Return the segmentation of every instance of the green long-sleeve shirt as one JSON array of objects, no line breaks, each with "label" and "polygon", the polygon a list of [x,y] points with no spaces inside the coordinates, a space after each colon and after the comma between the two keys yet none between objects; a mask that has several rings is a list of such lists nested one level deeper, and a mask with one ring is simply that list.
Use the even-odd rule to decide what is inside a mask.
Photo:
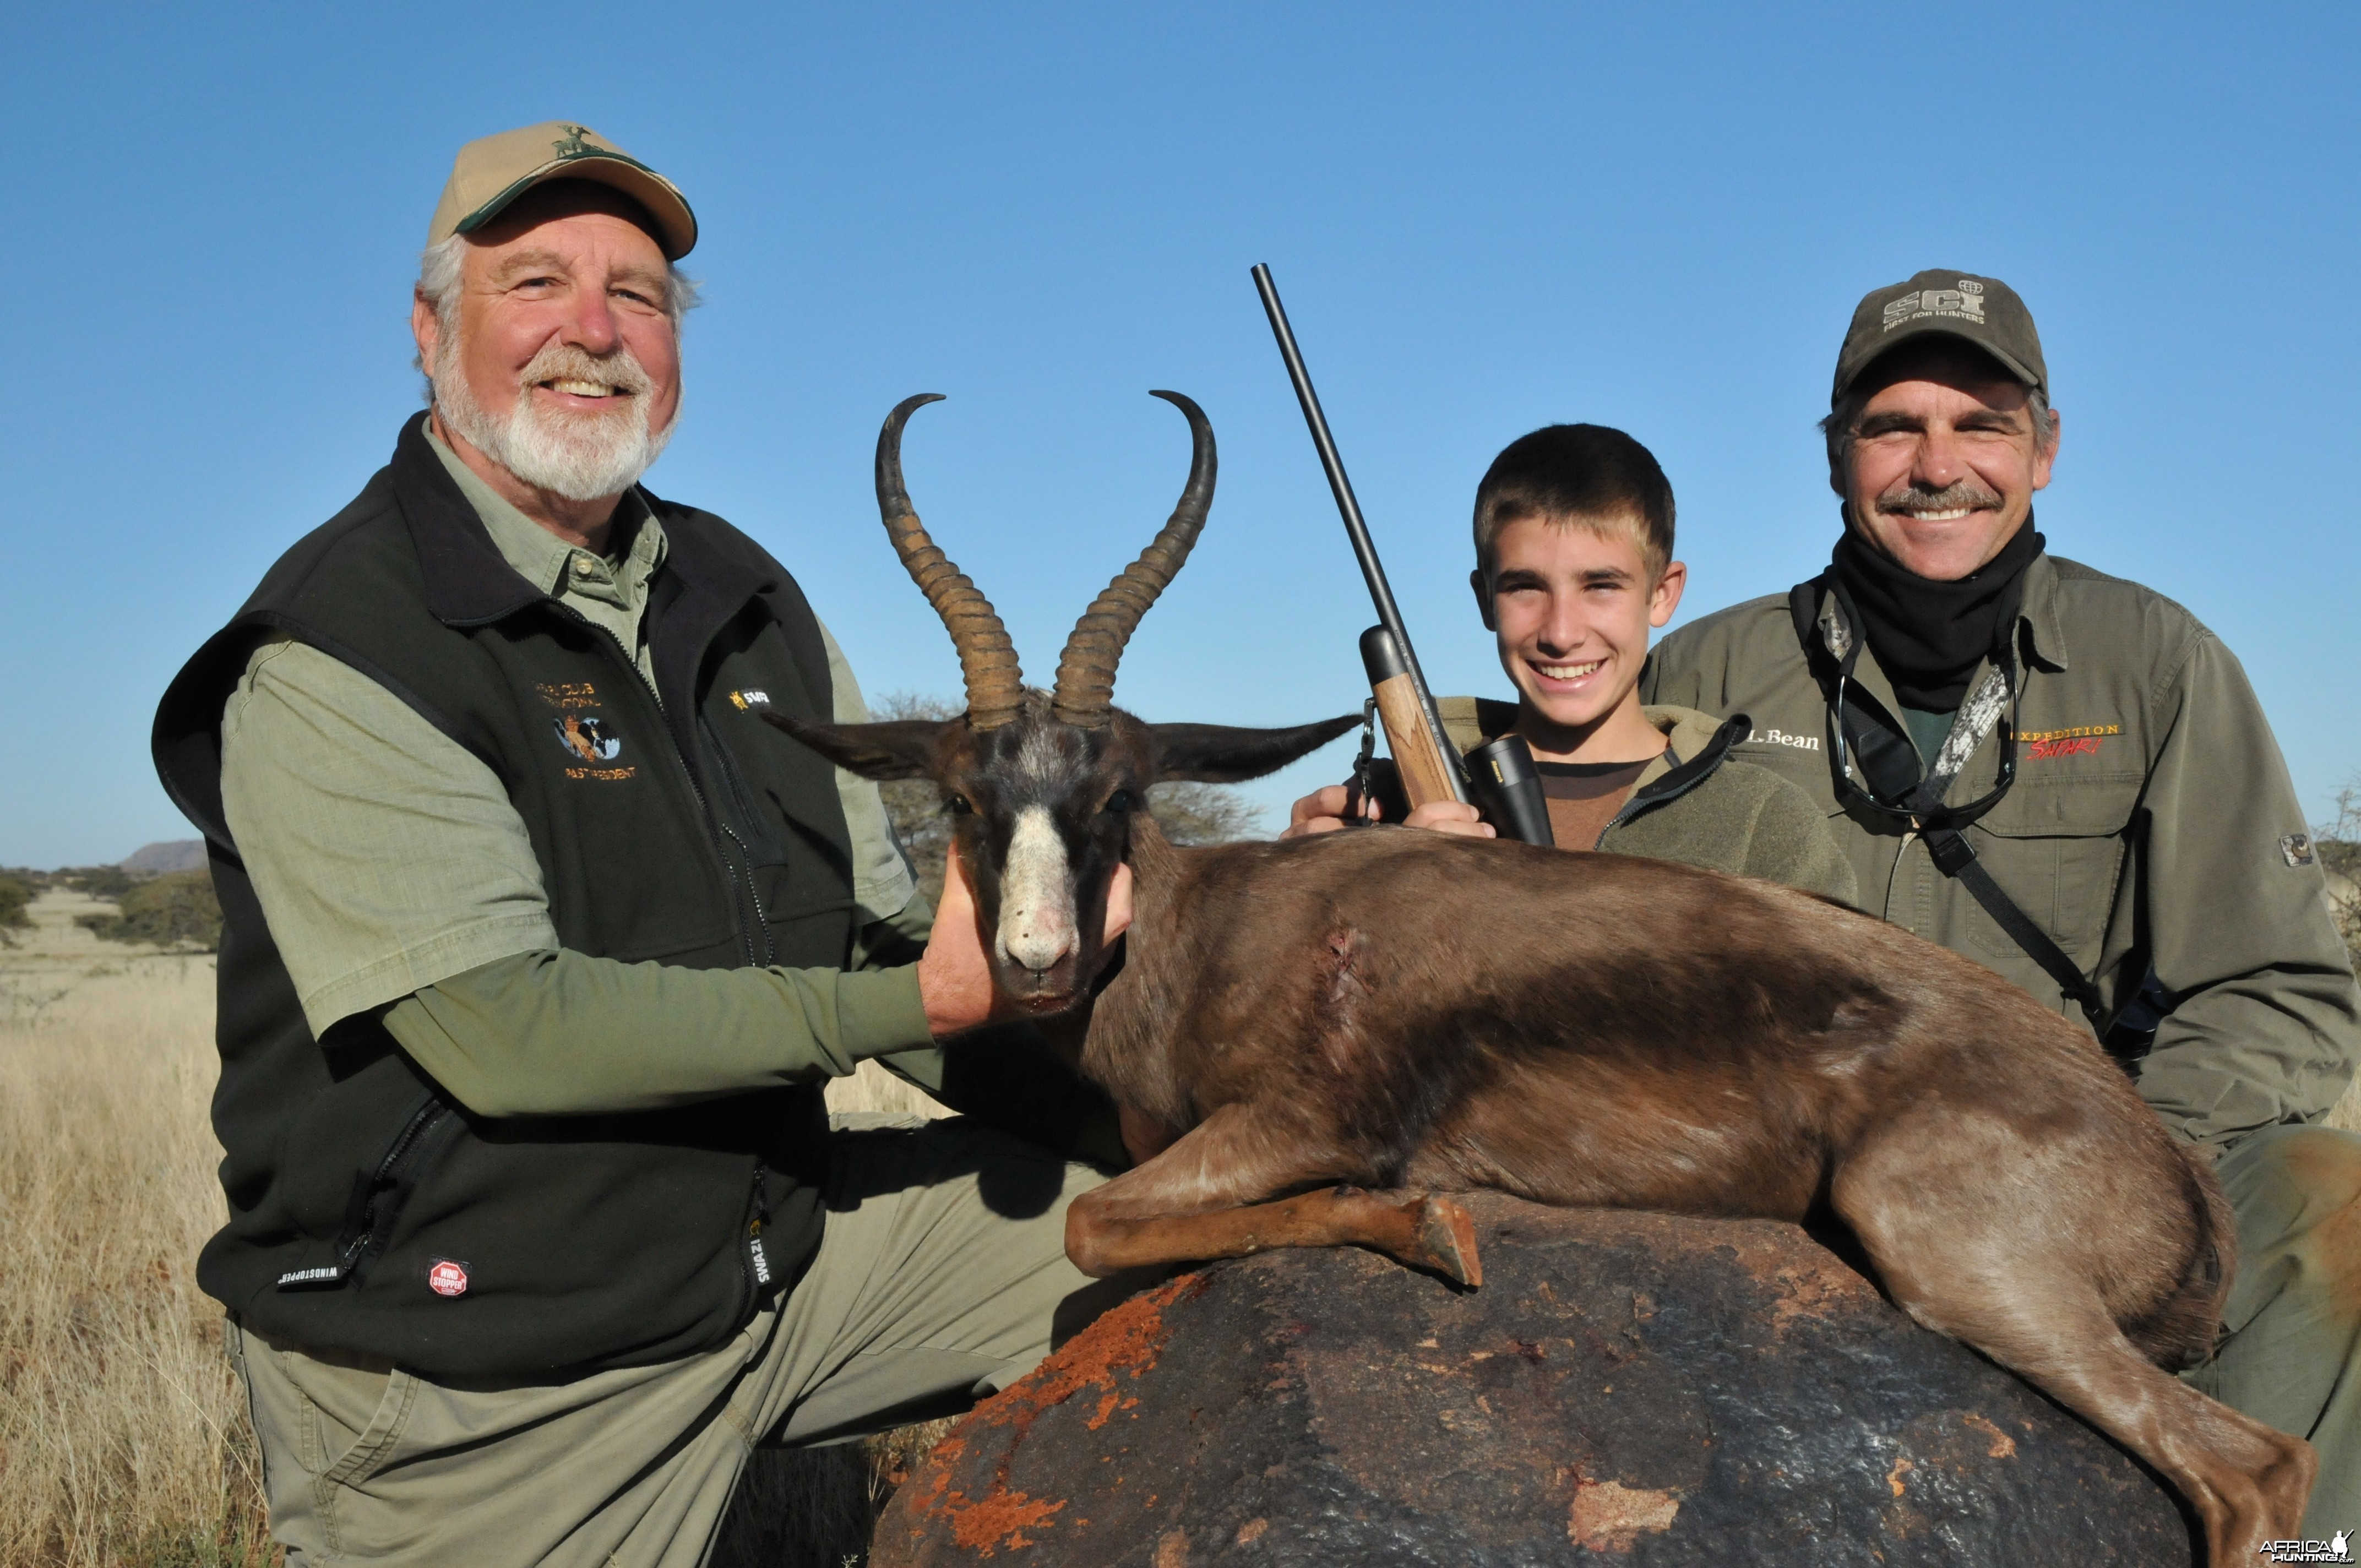
[{"label": "green long-sleeve shirt", "polygon": [[[848,1072],[870,1056],[932,1087],[943,1084],[914,972],[930,919],[872,784],[840,772],[837,780],[854,852],[855,894],[866,919],[850,969],[697,970],[598,959],[560,948],[526,829],[491,769],[373,680],[312,646],[280,639],[259,647],[224,710],[222,784],[225,812],[314,1035],[324,1036],[341,1018],[390,1005],[387,1026],[425,1070],[470,1109],[485,1115],[578,1113],[642,1108]],[[435,441],[434,445],[512,568],[610,631],[646,665],[642,611],[665,550],[660,526],[633,494],[619,508],[613,560],[572,548],[521,514]],[[827,640],[838,722],[865,721],[865,707],[839,648]]]}]

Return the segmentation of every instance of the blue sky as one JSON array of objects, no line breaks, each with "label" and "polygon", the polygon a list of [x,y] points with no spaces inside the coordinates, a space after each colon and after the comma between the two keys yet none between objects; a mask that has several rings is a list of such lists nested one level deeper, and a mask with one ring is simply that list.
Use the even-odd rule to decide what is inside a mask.
[{"label": "blue sky", "polygon": [[[911,428],[911,488],[936,536],[1001,606],[1036,678],[1047,677],[1071,620],[1169,510],[1187,466],[1184,426],[1148,389],[1190,391],[1222,437],[1221,493],[1199,553],[1131,645],[1117,698],[1148,718],[1289,723],[1356,707],[1366,601],[1246,278],[1251,262],[1273,264],[1431,676],[1445,691],[1503,685],[1464,589],[1472,486],[1507,439],[1559,419],[1619,424],[1653,447],[1677,488],[1690,615],[1789,585],[1821,564],[1838,526],[1815,432],[1842,325],[1861,291],[1935,265],[2005,277],[2037,313],[2065,427],[2064,456],[2039,518],[2054,550],[2174,596],[2224,636],[2254,676],[2314,819],[2361,765],[2354,432],[2361,411],[2356,8],[1385,5],[401,8],[311,4],[229,7],[13,6],[0,22],[0,118],[12,156],[0,203],[17,280],[0,417],[11,584],[0,639],[0,865],[93,862],[188,830],[152,780],[145,734],[162,685],[287,544],[357,491],[419,399],[404,324],[418,246],[454,150],[470,137],[550,117],[580,119],[677,179],[702,217],[686,424],[650,485],[732,518],[794,568],[872,690],[956,691],[950,645],[884,544],[866,487],[877,421],[907,392],[949,393]],[[1343,767],[1343,742],[1257,792],[1278,802]]]}]

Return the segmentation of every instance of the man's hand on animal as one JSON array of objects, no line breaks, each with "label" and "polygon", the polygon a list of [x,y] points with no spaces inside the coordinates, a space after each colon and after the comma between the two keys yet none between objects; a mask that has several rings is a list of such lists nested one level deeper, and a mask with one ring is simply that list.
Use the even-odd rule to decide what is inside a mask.
[{"label": "man's hand on animal", "polygon": [[[1034,1010],[1022,1008],[995,988],[987,948],[994,936],[983,924],[959,853],[947,855],[944,885],[926,949],[917,965],[918,981],[929,1027],[937,1038],[946,1038],[988,1024],[1033,1015]],[[1111,946],[1130,926],[1132,877],[1128,865],[1119,865],[1109,882],[1101,942]],[[1132,1128],[1125,1126],[1126,1146],[1132,1144]]]},{"label": "man's hand on animal", "polygon": [[[1350,792],[1345,785],[1329,785],[1299,799],[1290,806],[1290,825],[1279,837],[1289,839],[1335,831],[1351,825],[1345,818],[1351,806]],[[1402,820],[1401,826],[1476,839],[1498,838],[1497,828],[1482,820],[1476,806],[1454,801],[1433,801],[1413,808]],[[1364,820],[1373,823],[1383,819],[1378,802],[1366,798],[1362,803]]]}]

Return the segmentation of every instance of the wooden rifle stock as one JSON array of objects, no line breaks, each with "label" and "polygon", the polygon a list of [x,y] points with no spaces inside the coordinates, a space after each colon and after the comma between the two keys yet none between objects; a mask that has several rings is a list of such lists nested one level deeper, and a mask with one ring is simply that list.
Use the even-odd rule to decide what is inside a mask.
[{"label": "wooden rifle stock", "polygon": [[1360,649],[1378,715],[1410,806],[1413,809],[1433,801],[1466,798],[1455,788],[1459,770],[1446,758],[1447,737],[1437,734],[1420,698],[1419,682],[1386,627],[1375,625],[1361,635]]}]

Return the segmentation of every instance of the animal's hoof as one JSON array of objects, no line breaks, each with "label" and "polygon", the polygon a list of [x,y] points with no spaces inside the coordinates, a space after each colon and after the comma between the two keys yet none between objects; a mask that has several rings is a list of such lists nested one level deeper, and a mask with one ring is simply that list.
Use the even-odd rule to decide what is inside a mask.
[{"label": "animal's hoof", "polygon": [[1418,1239],[1431,1266],[1458,1283],[1472,1288],[1482,1285],[1482,1271],[1472,1218],[1463,1206],[1448,1198],[1430,1197],[1422,1201]]}]

